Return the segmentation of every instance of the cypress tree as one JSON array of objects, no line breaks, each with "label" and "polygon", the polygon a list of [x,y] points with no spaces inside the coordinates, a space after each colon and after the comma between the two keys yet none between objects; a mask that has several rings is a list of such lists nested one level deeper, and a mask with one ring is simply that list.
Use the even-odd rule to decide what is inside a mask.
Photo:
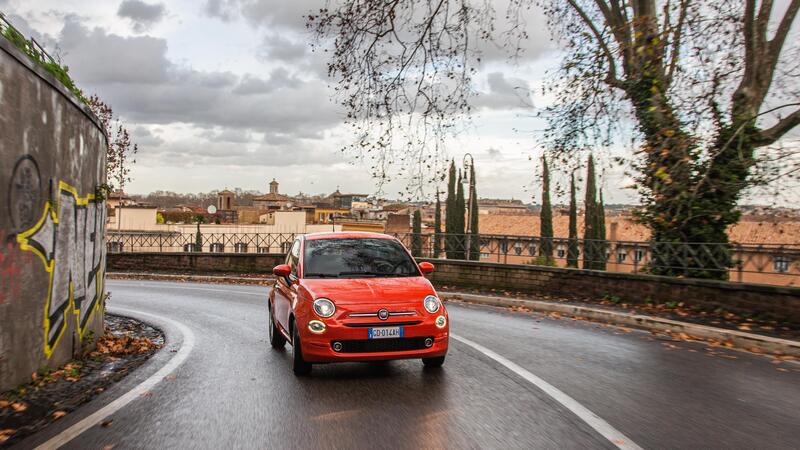
[{"label": "cypress tree", "polygon": [[542,206],[540,216],[540,236],[541,240],[540,247],[541,250],[540,255],[544,261],[543,263],[549,265],[553,262],[553,235],[552,208],[550,198],[550,180],[549,171],[545,156],[542,157],[543,171]]},{"label": "cypress tree", "polygon": [[412,229],[412,255],[419,258],[422,254],[422,239],[421,230],[422,220],[420,211],[418,209],[413,212]]},{"label": "cypress tree", "polygon": [[449,169],[448,180],[448,187],[446,203],[445,220],[445,255],[447,259],[452,259],[455,257],[454,253],[456,249],[455,241],[456,225],[456,215],[455,211],[456,207],[456,170],[454,161],[451,161],[451,165]]},{"label": "cypress tree", "polygon": [[198,215],[196,217],[197,229],[195,237],[195,247],[194,252],[202,252],[202,235],[200,229],[200,224],[205,222],[204,216]]},{"label": "cypress tree", "polygon": [[466,207],[464,191],[461,174],[459,173],[457,185],[456,202],[454,212],[454,219],[456,223],[454,230],[456,234],[456,239],[455,243],[456,247],[456,259],[466,259],[466,255],[467,251],[466,247],[465,230],[465,207]]},{"label": "cypress tree", "polygon": [[569,235],[567,257],[567,267],[578,268],[578,260],[579,250],[577,226],[577,214],[576,193],[574,172],[572,173],[570,183],[569,225]]},{"label": "cypress tree", "polygon": [[593,264],[596,260],[595,241],[597,235],[596,232],[596,189],[595,172],[593,156],[590,155],[588,161],[586,188],[584,206],[585,211],[584,216],[584,244],[583,269],[593,269]]},{"label": "cypress tree", "polygon": [[602,189],[599,189],[599,201],[596,207],[595,213],[596,215],[596,225],[595,230],[597,242],[599,243],[598,248],[599,257],[594,268],[597,270],[606,270],[606,265],[607,259],[606,254],[607,246],[606,239],[605,216]]},{"label": "cypress tree", "polygon": [[440,235],[441,229],[441,207],[438,189],[437,187],[434,220],[434,240],[433,257],[437,259],[440,255],[441,245],[441,239]]},{"label": "cypress tree", "polygon": [[480,249],[479,220],[478,200],[476,188],[474,163],[471,167],[470,179],[472,182],[470,197],[470,209],[471,213],[470,222],[470,251],[469,259],[476,261],[480,259]]}]

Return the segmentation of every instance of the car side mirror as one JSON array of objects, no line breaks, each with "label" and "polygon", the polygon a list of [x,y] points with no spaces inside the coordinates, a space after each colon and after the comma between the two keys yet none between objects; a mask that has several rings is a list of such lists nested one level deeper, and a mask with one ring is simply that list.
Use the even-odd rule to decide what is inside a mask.
[{"label": "car side mirror", "polygon": [[428,262],[421,262],[420,264],[419,262],[419,267],[422,273],[424,274],[428,274],[434,272],[435,268],[434,265]]},{"label": "car side mirror", "polygon": [[284,277],[284,278],[289,276],[291,272],[291,267],[287,264],[282,264],[275,266],[273,269],[273,274],[279,277]]}]

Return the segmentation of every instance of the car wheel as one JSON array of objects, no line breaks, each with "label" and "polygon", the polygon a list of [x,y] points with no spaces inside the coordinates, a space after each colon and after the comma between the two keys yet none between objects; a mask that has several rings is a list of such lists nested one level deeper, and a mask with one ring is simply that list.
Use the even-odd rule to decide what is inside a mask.
[{"label": "car wheel", "polygon": [[272,308],[270,306],[269,311],[269,336],[270,344],[273,348],[277,349],[281,349],[285,347],[286,340],[277,328],[275,324],[275,320],[273,314]]},{"label": "car wheel", "polygon": [[426,358],[422,358],[423,365],[427,368],[437,368],[442,366],[445,360],[445,356],[439,356],[441,357]]},{"label": "car wheel", "polygon": [[296,375],[306,375],[310,373],[312,368],[312,365],[304,360],[302,354],[302,348],[299,334],[295,326],[293,326],[292,343],[293,370]]}]

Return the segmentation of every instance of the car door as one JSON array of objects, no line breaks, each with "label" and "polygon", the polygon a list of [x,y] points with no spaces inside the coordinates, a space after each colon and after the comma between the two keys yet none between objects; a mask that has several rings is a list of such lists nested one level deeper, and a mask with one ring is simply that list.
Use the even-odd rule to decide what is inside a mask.
[{"label": "car door", "polygon": [[275,298],[275,316],[280,326],[288,333],[289,327],[289,316],[292,302],[296,296],[296,283],[293,282],[298,279],[298,271],[300,251],[300,239],[294,241],[286,258],[286,262],[291,268],[291,272],[289,276],[280,278],[276,281]]}]

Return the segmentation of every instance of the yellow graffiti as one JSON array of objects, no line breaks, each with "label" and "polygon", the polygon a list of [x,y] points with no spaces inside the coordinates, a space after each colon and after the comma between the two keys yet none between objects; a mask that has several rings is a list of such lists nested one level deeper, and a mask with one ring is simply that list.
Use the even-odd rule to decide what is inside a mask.
[{"label": "yellow graffiti", "polygon": [[[47,358],[51,357],[66,329],[70,309],[75,314],[77,335],[82,342],[93,314],[103,306],[104,279],[103,274],[104,248],[102,240],[102,231],[105,226],[105,212],[103,202],[97,203],[94,193],[81,197],[76,188],[63,181],[59,181],[57,205],[54,209],[51,200],[45,203],[41,218],[29,229],[18,234],[16,239],[22,250],[31,251],[41,260],[48,277],[48,289],[43,318],[44,343],[43,348]],[[89,277],[94,283],[91,301],[82,318],[82,303],[88,299],[89,293],[84,291],[87,283],[86,262],[87,234],[91,248]],[[80,276],[82,295],[79,305],[75,298],[75,278]],[[63,281],[68,281],[66,300],[60,297]],[[67,280],[62,279],[64,270],[69,271]],[[94,221],[90,230],[87,221],[90,217]],[[67,246],[71,237],[73,246],[82,245],[72,248]],[[71,253],[81,252],[81,259]],[[59,260],[67,267],[59,268]],[[54,292],[54,279],[58,275],[57,281]],[[67,254],[59,255],[59,248]],[[72,217],[59,217],[71,213]],[[81,263],[81,267],[76,267],[76,262]],[[58,311],[50,313],[54,308]]]}]

